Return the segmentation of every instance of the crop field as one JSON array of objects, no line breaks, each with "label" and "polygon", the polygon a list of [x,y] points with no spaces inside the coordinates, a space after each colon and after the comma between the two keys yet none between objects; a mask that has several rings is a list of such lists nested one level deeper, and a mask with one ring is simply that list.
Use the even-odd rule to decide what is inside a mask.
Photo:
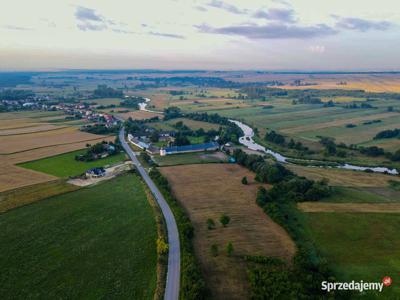
[{"label": "crop field", "polygon": [[14,165],[7,162],[4,162],[2,157],[0,157],[0,192],[6,191],[12,189],[24,186],[51,181],[57,179],[56,177],[31,170],[28,170]]},{"label": "crop field", "polygon": [[125,160],[125,155],[126,154],[122,153],[93,161],[87,162],[83,162],[75,160],[75,156],[85,153],[85,149],[72,152],[66,153],[44,158],[37,160],[23,163],[18,166],[44,173],[58,177],[64,177],[75,176],[79,175],[83,173],[87,170],[96,167],[102,167],[108,165],[114,164],[119,162]]},{"label": "crop field", "polygon": [[46,182],[32,185],[11,190],[4,192],[0,192],[0,214],[11,209],[32,203],[42,199],[61,194],[73,191],[78,189],[78,187],[71,184],[69,184],[62,180],[53,180],[55,181]]},{"label": "crop field", "polygon": [[86,141],[90,141],[98,138],[99,136],[92,134],[80,131],[76,128],[61,128],[57,130],[53,130],[31,133],[22,135],[2,136],[2,142],[0,145],[0,154],[10,154],[18,152],[22,152],[37,148],[49,147],[50,146]]},{"label": "crop field", "polygon": [[400,203],[340,203],[318,202],[303,202],[298,204],[298,208],[305,212],[309,213],[320,212],[351,213],[391,213],[400,214]]},{"label": "crop field", "polygon": [[154,156],[154,159],[159,166],[169,166],[178,165],[191,164],[214,163],[220,163],[227,162],[228,158],[224,153],[220,152],[214,152],[210,153],[204,152],[196,152],[194,153],[188,153],[176,154],[164,156]]},{"label": "crop field", "polygon": [[[345,89],[352,90],[359,89],[371,92],[400,92],[400,78],[399,74],[317,74],[276,74],[272,73],[268,74],[262,74],[250,73],[242,75],[239,77],[234,76],[230,77],[229,76],[225,79],[241,82],[254,82],[278,80],[286,84],[281,88],[294,89],[307,89],[311,88],[316,89]],[[302,81],[315,84],[310,86],[292,86],[291,84],[295,80],[302,80]],[[345,85],[339,85],[338,82],[345,82]]]},{"label": "crop field", "polygon": [[242,100],[231,99],[211,98],[202,98],[194,100],[193,99],[187,100],[181,100],[169,103],[173,106],[177,106],[184,111],[189,111],[206,112],[215,110],[217,111],[227,109],[236,109],[250,107],[251,105],[250,103]]},{"label": "crop field", "polygon": [[[370,142],[377,133],[384,130],[398,128],[400,127],[400,116],[399,112],[388,112],[386,107],[394,105],[395,110],[400,110],[400,102],[384,101],[383,99],[372,103],[378,109],[346,109],[342,107],[321,107],[320,105],[302,104],[292,105],[289,100],[282,99],[272,100],[265,102],[254,102],[252,107],[238,109],[234,108],[230,109],[217,109],[207,111],[211,113],[215,112],[223,116],[240,119],[244,121],[248,124],[258,128],[262,134],[266,129],[270,129],[276,130],[289,137],[299,139],[304,142],[314,142],[318,141],[318,136],[327,136],[335,138],[337,142],[343,142],[347,144],[362,144]],[[367,125],[362,123],[374,120],[379,120],[381,122]],[[346,128],[346,124],[353,124],[357,127],[350,128]],[[262,108],[267,104],[274,107],[267,109]],[[391,142],[387,142],[389,148],[393,149]]]},{"label": "crop field", "polygon": [[3,299],[53,299],[57,298],[74,299],[153,299],[157,279],[156,270],[157,261],[156,244],[157,233],[155,219],[152,209],[147,200],[142,183],[136,175],[130,174],[91,187],[53,197],[0,214],[0,243],[2,247],[2,254],[0,258],[0,266],[3,271],[0,275],[0,293]]},{"label": "crop field", "polygon": [[[311,236],[322,253],[326,257],[330,267],[337,275],[336,277],[338,281],[361,281],[380,282],[384,276],[390,276],[397,279],[400,271],[400,261],[397,250],[400,246],[400,238],[398,229],[400,225],[400,214],[372,213],[358,213],[304,213],[306,217]],[[388,287],[384,288],[383,293],[379,293],[374,299],[398,299],[400,296],[400,289],[399,284],[395,283]]]},{"label": "crop field", "polygon": [[140,120],[149,119],[155,117],[163,118],[162,117],[162,115],[163,114],[144,111],[136,110],[138,111],[133,111],[122,113],[118,113],[117,115],[125,120],[129,118]]},{"label": "crop field", "polygon": [[1,113],[0,128],[0,136],[1,140],[0,147],[0,192],[34,184],[42,183],[54,180],[56,177],[17,166],[16,164],[39,159],[84,148],[87,143],[91,144],[105,140],[107,141],[116,139],[112,136],[106,136],[96,135],[79,131],[76,127],[68,126],[62,123],[57,123],[57,126],[45,120],[59,116],[59,112],[55,112],[23,111],[25,112],[5,113]]},{"label": "crop field", "polygon": [[374,173],[367,173],[363,172],[340,169],[335,169],[312,167],[308,167],[297,165],[292,164],[288,164],[287,167],[295,173],[300,176],[306,177],[310,179],[317,180],[328,179],[330,185],[337,186],[365,187],[386,187],[389,185],[389,181],[392,180],[400,182],[400,177],[382,174]]},{"label": "crop field", "polygon": [[118,98],[97,98],[95,99],[86,100],[83,102],[87,102],[89,103],[94,102],[98,104],[96,105],[119,105],[122,100]]},{"label": "crop field", "polygon": [[[382,139],[374,140],[363,143],[360,144],[360,145],[368,147],[369,146],[377,146],[391,152],[394,152],[400,149],[400,139],[393,138],[391,139]],[[400,126],[400,125],[398,126],[399,128]]]},{"label": "crop field", "polygon": [[176,130],[172,125],[176,124],[176,123],[181,121],[185,125],[189,127],[190,129],[195,130],[202,128],[205,130],[217,129],[221,126],[220,125],[206,122],[193,120],[185,118],[178,118],[169,120],[165,121],[159,122],[154,122],[147,124],[150,126],[160,130]]},{"label": "crop field", "polygon": [[[191,165],[159,168],[162,174],[166,176],[171,184],[173,192],[188,213],[195,230],[194,247],[201,264],[205,279],[214,299],[242,299],[248,297],[248,289],[246,275],[246,267],[240,255],[260,255],[278,257],[290,261],[296,250],[294,243],[283,229],[272,221],[255,202],[256,192],[259,184],[254,182],[254,174],[244,168],[234,164],[205,164],[203,165]],[[223,212],[232,219],[226,228],[222,227],[218,220]],[[233,257],[228,257],[225,253],[225,248],[228,242],[232,242],[234,249]],[[209,217],[216,222],[216,228],[208,231],[206,222]],[[215,257],[211,255],[210,248],[214,243],[218,246],[219,254]],[[249,180],[249,185],[243,185],[240,180],[246,175]]]}]

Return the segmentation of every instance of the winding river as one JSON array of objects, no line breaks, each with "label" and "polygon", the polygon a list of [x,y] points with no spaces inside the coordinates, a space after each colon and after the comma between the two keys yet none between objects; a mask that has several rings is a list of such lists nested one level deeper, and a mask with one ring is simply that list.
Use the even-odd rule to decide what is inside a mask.
[{"label": "winding river", "polygon": [[[239,140],[240,143],[248,148],[248,149],[256,151],[263,152],[272,156],[279,162],[283,163],[287,163],[287,161],[291,157],[286,157],[279,153],[266,148],[263,146],[254,142],[253,138],[254,136],[254,130],[249,126],[237,120],[230,119],[229,121],[234,123],[243,130],[244,136],[240,137]],[[349,164],[340,164],[339,162],[337,166],[329,166],[329,168],[337,168],[350,170],[361,171],[370,170],[376,173],[387,173],[393,175],[398,175],[399,171],[396,169],[390,169],[386,167],[370,167],[360,166]],[[148,98],[144,98],[145,102],[139,104],[140,110],[149,112],[158,113],[162,114],[164,112],[155,111],[147,109],[146,107],[151,100]],[[307,160],[296,159],[294,160],[300,161],[307,162]],[[324,167],[323,165],[319,167]]]},{"label": "winding river", "polygon": [[[254,130],[249,126],[239,121],[235,120],[228,120],[235,124],[243,130],[244,136],[240,137],[239,140],[240,143],[248,148],[248,149],[263,152],[269,154],[274,157],[277,161],[282,163],[286,163],[289,158],[284,156],[281,154],[268,149],[263,146],[258,144],[253,140],[254,134]],[[367,167],[348,164],[339,164],[339,162],[337,166],[332,166],[329,168],[339,168],[343,169],[361,171],[370,170],[377,173],[388,173],[392,175],[398,175],[399,173],[397,169],[391,169],[384,167]],[[308,162],[306,160],[295,159],[298,161]]]}]

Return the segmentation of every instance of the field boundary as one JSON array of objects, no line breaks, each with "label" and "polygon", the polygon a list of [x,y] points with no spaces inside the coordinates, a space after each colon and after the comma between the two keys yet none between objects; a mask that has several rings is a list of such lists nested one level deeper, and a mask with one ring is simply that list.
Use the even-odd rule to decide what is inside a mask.
[{"label": "field boundary", "polygon": [[[7,153],[0,153],[0,155],[4,155],[2,156],[17,154],[27,152],[34,150],[46,148],[55,147],[59,146],[76,144],[86,142],[94,141],[103,140],[109,136],[103,136],[105,137],[95,139],[85,140],[69,143],[65,143],[50,145],[39,147],[29,149],[25,149],[25,150]],[[76,150],[65,152],[66,153],[67,153],[80,150],[79,148],[78,150]],[[82,149],[84,149],[83,147]],[[64,154],[63,152],[62,154]]]},{"label": "field boundary", "polygon": [[400,203],[340,203],[318,202],[303,202],[296,205],[302,211],[308,213],[317,213],[321,212],[338,213],[400,213]]}]

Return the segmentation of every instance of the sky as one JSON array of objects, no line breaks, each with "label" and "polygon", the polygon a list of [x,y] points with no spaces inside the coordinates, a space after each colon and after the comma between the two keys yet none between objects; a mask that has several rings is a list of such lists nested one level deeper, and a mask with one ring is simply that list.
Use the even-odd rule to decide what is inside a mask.
[{"label": "sky", "polygon": [[0,70],[92,69],[185,69],[240,70],[365,71],[391,71],[400,70],[400,1],[396,0],[233,0],[74,0],[69,1],[59,0],[0,0]]}]

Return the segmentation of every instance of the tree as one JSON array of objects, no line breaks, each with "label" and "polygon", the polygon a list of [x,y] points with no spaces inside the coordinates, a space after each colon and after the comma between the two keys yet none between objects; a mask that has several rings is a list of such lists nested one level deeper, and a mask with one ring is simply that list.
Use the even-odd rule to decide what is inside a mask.
[{"label": "tree", "polygon": [[233,255],[232,254],[234,250],[233,244],[230,242],[229,242],[226,247],[226,250],[227,254],[229,257]]},{"label": "tree", "polygon": [[210,249],[211,253],[212,256],[214,257],[218,256],[219,252],[218,254],[218,245],[214,244],[212,244]]},{"label": "tree", "polygon": [[207,221],[207,226],[208,230],[216,229],[215,228],[216,226],[214,220],[210,218],[208,218]]},{"label": "tree", "polygon": [[247,185],[248,183],[247,177],[245,175],[242,179],[242,181],[241,181],[243,185]]},{"label": "tree", "polygon": [[159,141],[159,133],[156,131],[155,131],[151,133],[150,137],[150,141],[153,143],[155,143]]},{"label": "tree", "polygon": [[220,218],[220,223],[224,226],[222,227],[226,227],[226,225],[228,225],[230,221],[230,217],[225,214],[222,214]]},{"label": "tree", "polygon": [[168,244],[163,240],[165,239],[159,238],[157,240],[157,250],[158,254],[167,254],[169,248]]}]

